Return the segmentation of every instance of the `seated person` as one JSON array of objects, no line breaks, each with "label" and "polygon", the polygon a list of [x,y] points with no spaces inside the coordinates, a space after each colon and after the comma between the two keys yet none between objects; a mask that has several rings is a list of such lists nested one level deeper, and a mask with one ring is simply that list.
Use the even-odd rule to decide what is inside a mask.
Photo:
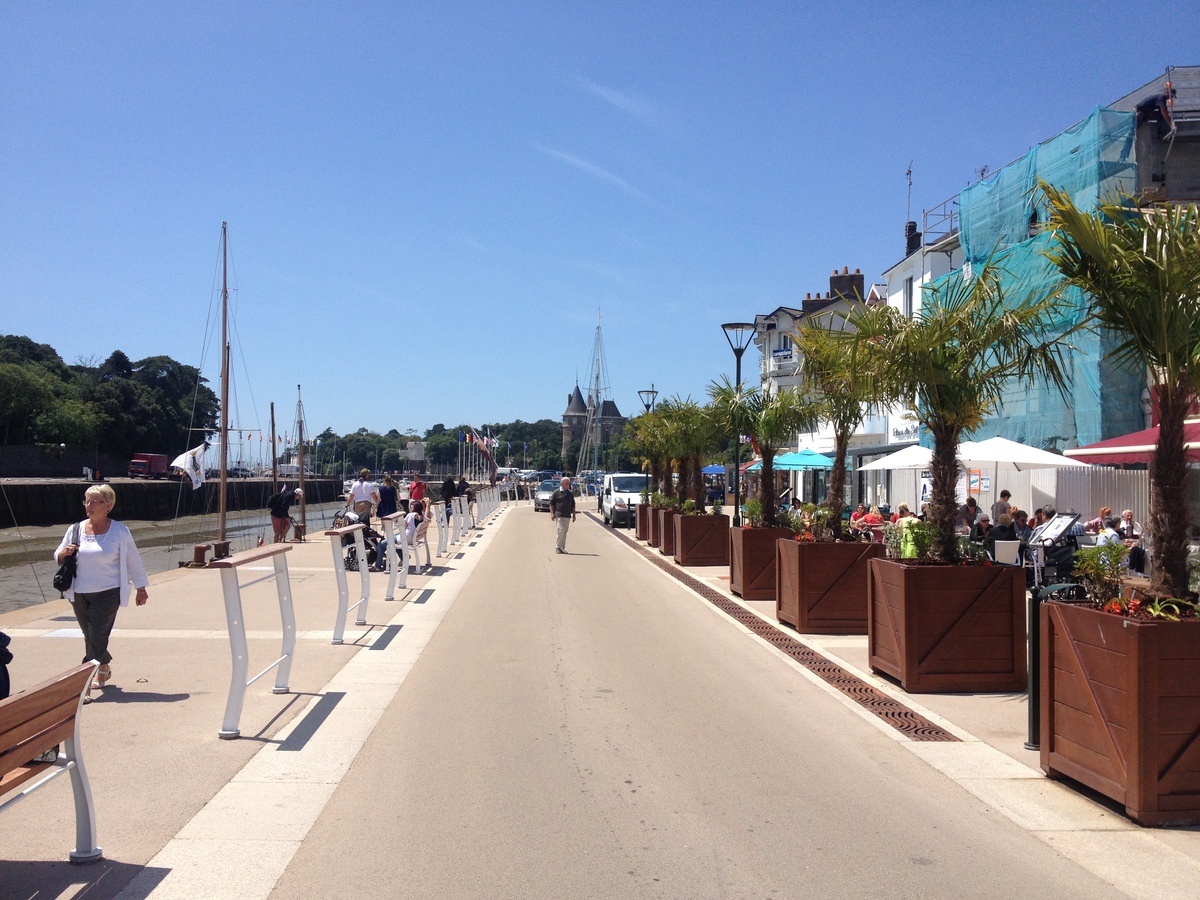
[{"label": "seated person", "polygon": [[969,534],[976,523],[979,513],[977,502],[974,497],[968,497],[965,504],[960,507],[956,516],[955,527],[956,531],[961,534]]},{"label": "seated person", "polygon": [[870,507],[870,511],[863,516],[861,521],[863,525],[874,526],[884,524],[884,519],[878,506],[874,505]]},{"label": "seated person", "polygon": [[1105,519],[1112,515],[1112,509],[1106,506],[1102,506],[1099,511],[1099,515],[1095,518],[1086,522],[1083,527],[1085,532],[1097,534],[1103,530]]},{"label": "seated person", "polygon": [[1096,538],[1096,546],[1104,546],[1108,544],[1123,544],[1121,536],[1117,532],[1116,527],[1120,521],[1116,516],[1108,515],[1103,521],[1102,527]]},{"label": "seated person", "polygon": [[1015,529],[1012,516],[1006,513],[1000,515],[995,526],[992,527],[988,536],[992,542],[999,541],[1014,541],[1019,539]]},{"label": "seated person", "polygon": [[850,515],[849,521],[852,526],[857,525],[860,521],[867,513],[867,509],[863,503],[859,503]]},{"label": "seated person", "polygon": [[990,517],[986,514],[980,514],[971,529],[969,536],[971,542],[981,544],[992,539],[991,534],[992,528],[990,522]]},{"label": "seated person", "polygon": [[1031,537],[1033,530],[1029,523],[1027,513],[1021,510],[1017,510],[1013,515],[1013,527],[1019,541],[1027,541]]},{"label": "seated person", "polygon": [[1143,529],[1141,524],[1134,521],[1132,510],[1127,509],[1122,512],[1120,521],[1115,528],[1126,546],[1130,548],[1128,563],[1130,569],[1144,575],[1145,563],[1145,549],[1142,545]]},{"label": "seated person", "polygon": [[906,503],[900,503],[897,508],[896,512],[891,517],[891,522],[895,523],[902,519],[913,515]]}]

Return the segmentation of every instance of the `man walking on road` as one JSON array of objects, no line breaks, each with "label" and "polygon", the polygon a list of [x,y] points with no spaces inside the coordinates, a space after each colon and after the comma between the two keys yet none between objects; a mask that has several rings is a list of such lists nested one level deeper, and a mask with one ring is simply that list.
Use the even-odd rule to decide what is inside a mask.
[{"label": "man walking on road", "polygon": [[576,513],[574,496],[571,490],[570,477],[564,476],[561,480],[561,487],[555,490],[550,499],[550,506],[551,520],[555,522],[557,530],[556,545],[556,554],[566,554],[565,546],[567,534],[571,522],[575,520]]}]

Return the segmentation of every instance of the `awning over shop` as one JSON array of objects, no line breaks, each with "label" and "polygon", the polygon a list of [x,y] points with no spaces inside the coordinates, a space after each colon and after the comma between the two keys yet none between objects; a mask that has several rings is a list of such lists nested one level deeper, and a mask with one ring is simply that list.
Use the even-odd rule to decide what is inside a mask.
[{"label": "awning over shop", "polygon": [[[1088,463],[1116,465],[1125,464],[1149,464],[1159,437],[1159,427],[1151,428],[1077,448],[1066,450],[1065,455]],[[1190,421],[1185,424],[1185,446],[1190,461],[1200,462],[1200,421]]]}]

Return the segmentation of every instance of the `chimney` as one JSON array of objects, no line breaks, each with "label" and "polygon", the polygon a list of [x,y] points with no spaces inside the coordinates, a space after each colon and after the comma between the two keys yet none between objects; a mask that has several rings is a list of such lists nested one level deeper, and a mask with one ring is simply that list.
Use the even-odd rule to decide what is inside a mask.
[{"label": "chimney", "polygon": [[922,242],[922,233],[917,230],[917,224],[914,220],[906,223],[905,231],[906,245],[905,257],[911,255],[921,248]]},{"label": "chimney", "polygon": [[861,300],[865,297],[864,290],[864,277],[857,268],[854,274],[850,274],[848,267],[844,266],[839,274],[836,269],[830,279],[830,290],[828,296],[834,298],[843,297],[849,299],[857,299]]}]

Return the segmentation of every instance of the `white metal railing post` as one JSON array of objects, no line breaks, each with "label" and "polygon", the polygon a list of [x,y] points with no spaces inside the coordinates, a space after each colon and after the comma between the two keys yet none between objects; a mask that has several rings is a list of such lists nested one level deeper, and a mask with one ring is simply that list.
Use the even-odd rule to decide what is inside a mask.
[{"label": "white metal railing post", "polygon": [[461,498],[456,496],[450,500],[448,507],[450,511],[451,529],[451,534],[450,543],[457,544],[460,540],[460,533],[461,517],[460,513],[461,505],[459,501]]},{"label": "white metal railing post", "polygon": [[435,523],[437,527],[437,538],[438,542],[437,547],[436,557],[441,558],[448,548],[448,541],[449,525],[446,516],[446,506],[444,502],[440,502],[431,504],[432,514],[435,518]]},{"label": "white metal railing post", "polygon": [[[234,739],[240,736],[239,724],[246,688],[272,669],[278,667],[274,693],[287,693],[291,664],[295,651],[296,631],[286,554],[292,547],[285,544],[273,544],[213,561],[211,567],[220,569],[232,664],[231,682],[223,722],[218,736],[223,739]],[[241,589],[268,579],[275,579],[281,619],[281,656],[252,678],[247,679],[249,661]],[[238,567],[268,557],[273,561],[273,574],[244,583],[238,581]]]},{"label": "white metal railing post", "polygon": [[[363,541],[364,523],[358,523],[340,528],[328,530],[324,534],[330,538],[336,583],[338,591],[338,602],[332,641],[335,645],[344,643],[344,632],[347,616],[351,608],[359,610],[355,625],[366,625],[366,609],[370,591],[369,570]],[[343,538],[353,534],[355,554],[360,574],[361,598],[352,608],[349,603],[349,590],[345,564]]]},{"label": "white metal railing post", "polygon": [[[385,602],[394,600],[398,579],[400,588],[407,588],[408,553],[406,543],[403,537],[404,513],[399,511],[383,518],[385,530],[387,569],[389,576],[384,598]],[[399,543],[396,538],[396,525],[401,527]],[[397,546],[399,555],[397,559]]]}]

